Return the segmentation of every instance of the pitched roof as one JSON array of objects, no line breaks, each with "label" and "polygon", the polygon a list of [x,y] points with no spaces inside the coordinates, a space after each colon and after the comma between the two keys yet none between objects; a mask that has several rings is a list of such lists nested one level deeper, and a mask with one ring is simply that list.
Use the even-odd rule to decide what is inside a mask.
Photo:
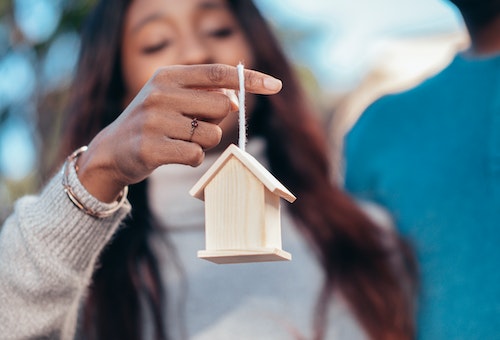
[{"label": "pitched roof", "polygon": [[257,177],[269,191],[291,202],[295,201],[296,197],[271,174],[264,166],[248,153],[242,150],[235,145],[231,144],[191,189],[189,193],[193,196],[202,200],[204,200],[204,189],[221,168],[224,166],[231,157],[236,157],[251,173]]}]

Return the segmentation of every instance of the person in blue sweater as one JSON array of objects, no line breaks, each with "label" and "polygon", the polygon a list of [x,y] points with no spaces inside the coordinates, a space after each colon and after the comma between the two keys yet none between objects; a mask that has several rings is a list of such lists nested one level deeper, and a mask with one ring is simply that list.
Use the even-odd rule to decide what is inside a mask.
[{"label": "person in blue sweater", "polygon": [[360,201],[368,201],[382,206],[391,214],[395,226],[401,234],[411,240],[419,261],[421,285],[417,316],[418,339],[500,339],[500,91],[500,0],[452,0],[462,14],[471,39],[471,47],[466,51],[459,53],[443,71],[415,88],[403,93],[385,96],[371,105],[347,135],[345,152],[346,164],[345,189]]}]

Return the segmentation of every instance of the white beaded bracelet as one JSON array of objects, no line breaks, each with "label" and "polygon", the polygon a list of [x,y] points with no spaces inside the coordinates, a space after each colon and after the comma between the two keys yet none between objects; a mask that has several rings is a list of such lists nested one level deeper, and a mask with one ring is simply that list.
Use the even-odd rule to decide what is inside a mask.
[{"label": "white beaded bracelet", "polygon": [[96,218],[103,218],[108,217],[114,213],[123,206],[126,200],[128,192],[128,186],[125,186],[121,192],[117,200],[116,205],[109,209],[104,211],[96,211],[86,206],[76,195],[69,183],[69,178],[70,166],[73,161],[76,161],[79,156],[89,148],[86,146],[82,146],[71,154],[72,155],[68,156],[64,165],[64,171],[63,176],[62,183],[64,190],[68,197],[75,206],[87,214]]}]

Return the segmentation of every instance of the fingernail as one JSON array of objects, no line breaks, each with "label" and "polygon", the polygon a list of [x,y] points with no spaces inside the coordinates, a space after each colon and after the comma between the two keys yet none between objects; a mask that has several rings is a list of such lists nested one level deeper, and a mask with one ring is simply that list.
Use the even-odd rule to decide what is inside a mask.
[{"label": "fingernail", "polygon": [[282,86],[282,82],[279,80],[275,78],[270,77],[266,77],[265,79],[264,77],[263,83],[264,87],[268,89],[273,91],[280,90]]},{"label": "fingernail", "polygon": [[228,97],[229,98],[232,105],[231,106],[231,107],[233,111],[237,111],[239,108],[239,100],[235,92],[235,90],[225,89],[226,88],[222,89],[223,93],[225,93]]}]

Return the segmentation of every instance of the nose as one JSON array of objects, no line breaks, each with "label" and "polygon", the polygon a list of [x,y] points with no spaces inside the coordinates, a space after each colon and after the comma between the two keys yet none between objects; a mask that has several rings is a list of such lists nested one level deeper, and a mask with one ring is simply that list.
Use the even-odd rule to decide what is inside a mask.
[{"label": "nose", "polygon": [[212,62],[209,50],[201,37],[192,36],[190,37],[185,37],[182,41],[182,45],[180,53],[180,57],[181,63],[185,65],[202,64],[206,64]]}]

